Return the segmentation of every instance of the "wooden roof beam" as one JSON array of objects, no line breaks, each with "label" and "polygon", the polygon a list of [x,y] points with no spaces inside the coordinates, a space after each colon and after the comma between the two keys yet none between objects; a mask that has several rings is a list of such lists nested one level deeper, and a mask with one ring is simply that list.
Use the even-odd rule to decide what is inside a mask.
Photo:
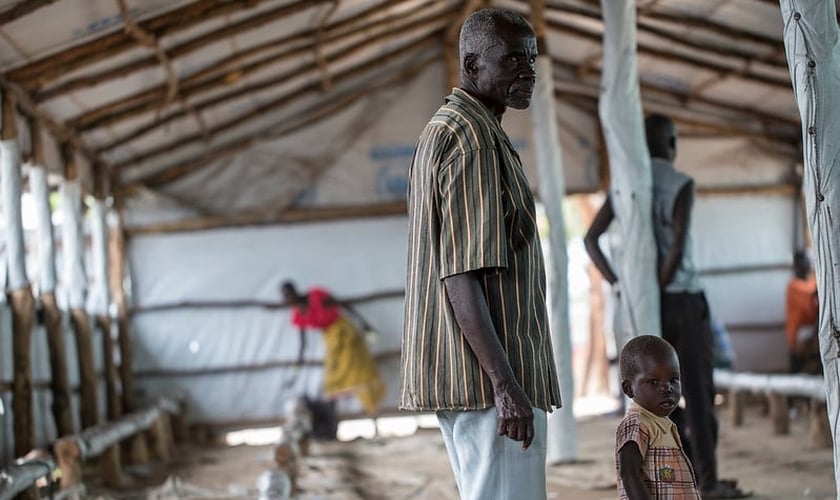
[{"label": "wooden roof beam", "polygon": [[[418,41],[412,41],[397,49],[387,54],[380,55],[358,66],[346,70],[333,76],[333,83],[343,82],[362,75],[383,65],[402,57],[407,57],[411,54],[432,45],[437,41],[431,34]],[[322,89],[319,80],[306,85],[291,93],[276,98],[271,101],[260,106],[259,114],[255,114],[253,110],[249,110],[242,114],[212,127],[210,131],[211,137],[235,127],[252,119],[261,114],[276,110],[294,100],[311,93],[320,93]],[[113,168],[120,169],[128,167],[168,153],[202,139],[201,134],[192,134],[187,136],[177,137],[168,143],[147,151],[141,154],[115,164]]]},{"label": "wooden roof beam", "polygon": [[[760,42],[766,49],[764,54],[758,54],[753,51],[744,50],[730,44],[726,47],[718,46],[711,47],[688,37],[677,34],[648,22],[641,18],[643,13],[652,12],[648,5],[644,10],[640,9],[637,21],[637,27],[640,33],[647,33],[678,44],[696,49],[732,57],[758,60],[774,65],[786,66],[786,63],[780,41],[771,44],[764,41]],[[590,7],[588,8],[562,1],[555,0],[547,3],[549,9],[558,12],[576,15],[587,18],[601,21],[600,8]],[[672,24],[679,24],[680,27],[685,28],[685,24],[665,20]],[[702,25],[691,26],[692,29],[706,28]],[[724,35],[727,33],[713,30],[716,35]],[[525,0],[517,0],[522,4]]]},{"label": "wooden roof beam", "polygon": [[[336,42],[355,35],[377,29],[385,30],[330,55],[329,59],[341,59],[375,44],[411,30],[438,24],[449,16],[449,11],[444,11],[439,13],[415,19],[403,14],[395,15],[384,20],[376,19],[335,36],[330,35],[327,41]],[[229,74],[236,74],[239,79],[249,73],[286,60],[299,58],[301,53],[306,50],[314,50],[316,44],[306,33],[286,38],[292,42],[298,41],[302,44],[293,45],[285,52],[271,55],[258,61],[200,80],[189,77],[181,82],[181,91],[183,98],[191,98],[215,89],[227,87],[229,83]],[[164,90],[160,87],[88,112],[69,121],[83,131],[108,125],[159,109]],[[194,104],[196,110],[201,111],[260,90],[280,84],[300,74],[303,69],[310,66],[307,62],[281,74],[248,85]],[[186,114],[183,110],[156,119],[147,126],[140,127],[130,134],[134,138]],[[156,100],[139,99],[150,95],[154,96]],[[122,102],[129,102],[132,106],[122,107]],[[113,147],[110,143],[103,150]]]},{"label": "wooden roof beam", "polygon": [[74,129],[67,127],[47,113],[39,109],[36,104],[32,101],[28,93],[17,84],[7,79],[4,75],[0,74],[0,89],[7,93],[14,95],[18,109],[24,115],[43,124],[46,129],[53,137],[57,143],[69,143],[92,163],[100,161],[97,154],[93,150],[87,146]]},{"label": "wooden roof beam", "polygon": [[[673,61],[701,68],[718,73],[724,73],[738,70],[734,67],[713,62],[686,54],[680,54],[670,50],[657,48],[639,43],[638,48],[639,54],[655,57],[669,61]],[[597,42],[601,42],[602,36],[600,32],[553,19],[548,19],[549,26],[554,30]],[[745,71],[742,78],[778,88],[790,89],[789,78],[774,77]]]},{"label": "wooden roof beam", "polygon": [[[47,56],[25,65],[8,71],[6,75],[11,81],[17,82],[28,89],[41,87],[60,76],[88,65],[101,61],[137,46],[136,39],[124,30],[117,30],[80,45],[75,46],[55,54]],[[214,18],[234,13],[246,8],[251,8],[267,0],[198,0],[187,5],[138,23],[143,30],[159,38],[185,30]],[[324,0],[305,0],[311,2]]]},{"label": "wooden roof beam", "polygon": [[[438,54],[433,54],[420,58],[411,58],[412,63],[398,74],[373,85],[362,85],[357,89],[335,97],[331,100],[321,102],[300,112],[294,116],[285,118],[259,132],[235,139],[187,160],[178,163],[156,173],[151,174],[123,187],[130,190],[133,184],[139,184],[148,187],[157,187],[177,180],[195,172],[214,161],[242,150],[259,141],[281,137],[296,131],[305,126],[319,122],[352,105],[359,99],[393,86],[416,76],[429,64],[438,58]],[[375,66],[382,66],[377,60]]]},{"label": "wooden roof beam", "polygon": [[[167,50],[168,56],[173,60],[186,55],[217,42],[223,38],[237,35],[264,24],[270,22],[302,12],[320,4],[332,0],[301,0],[254,16],[197,37],[174,46]],[[145,58],[91,74],[77,77],[49,88],[44,89],[34,94],[35,101],[40,102],[57,97],[72,91],[97,85],[116,79],[125,77],[141,70],[156,66],[159,61],[158,56],[150,56]],[[391,4],[400,0],[389,0],[384,4]],[[376,7],[381,8],[382,3]]]},{"label": "wooden roof beam", "polygon": [[0,13],[0,27],[17,19],[25,16],[36,10],[56,2],[58,0],[23,0]]}]

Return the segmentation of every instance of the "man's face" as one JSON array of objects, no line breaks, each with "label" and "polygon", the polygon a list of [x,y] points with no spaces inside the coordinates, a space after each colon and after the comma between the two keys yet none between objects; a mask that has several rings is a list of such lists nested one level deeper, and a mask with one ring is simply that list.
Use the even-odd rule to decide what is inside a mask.
[{"label": "man's face", "polygon": [[681,397],[681,388],[679,364],[676,354],[671,350],[664,349],[641,356],[639,370],[633,380],[624,380],[621,385],[625,393],[641,406],[655,414],[662,417],[670,415],[676,407]]},{"label": "man's face", "polygon": [[473,78],[475,89],[480,95],[478,97],[495,111],[503,113],[505,106],[517,109],[525,109],[530,105],[536,78],[535,65],[537,53],[536,39],[533,33],[523,32],[522,29],[504,25],[499,28],[497,35],[497,43],[491,45],[487,51],[476,59],[476,71]]}]

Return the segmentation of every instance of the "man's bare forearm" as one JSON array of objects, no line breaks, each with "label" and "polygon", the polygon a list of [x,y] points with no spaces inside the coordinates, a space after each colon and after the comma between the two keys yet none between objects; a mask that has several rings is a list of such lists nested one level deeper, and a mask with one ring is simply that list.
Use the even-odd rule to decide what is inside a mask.
[{"label": "man's bare forearm", "polygon": [[457,321],[468,344],[475,355],[481,368],[489,377],[494,388],[515,382],[514,376],[507,357],[497,336],[477,273],[471,272],[451,276],[444,279],[446,290]]}]

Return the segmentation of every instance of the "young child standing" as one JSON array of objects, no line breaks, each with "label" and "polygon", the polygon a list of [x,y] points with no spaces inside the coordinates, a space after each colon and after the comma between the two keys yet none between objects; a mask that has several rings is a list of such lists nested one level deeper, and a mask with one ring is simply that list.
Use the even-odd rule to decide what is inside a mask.
[{"label": "young child standing", "polygon": [[619,498],[623,500],[678,500],[687,499],[700,500],[693,471],[688,458],[683,449],[676,426],[668,417],[678,405],[681,395],[680,371],[678,358],[672,346],[662,338],[644,334],[628,341],[620,355],[621,388],[624,394],[633,400],[616,431],[616,460]]}]

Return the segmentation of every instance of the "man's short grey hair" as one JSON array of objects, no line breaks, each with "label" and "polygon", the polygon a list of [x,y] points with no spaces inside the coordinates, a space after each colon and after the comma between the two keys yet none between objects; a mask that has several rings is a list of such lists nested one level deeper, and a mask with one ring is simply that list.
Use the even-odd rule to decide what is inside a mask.
[{"label": "man's short grey hair", "polygon": [[463,70],[463,62],[466,56],[470,54],[481,55],[498,41],[497,34],[499,26],[508,25],[520,28],[524,32],[534,34],[533,28],[521,14],[510,10],[499,8],[487,8],[472,13],[465,21],[460,31],[459,46],[460,61]]}]

